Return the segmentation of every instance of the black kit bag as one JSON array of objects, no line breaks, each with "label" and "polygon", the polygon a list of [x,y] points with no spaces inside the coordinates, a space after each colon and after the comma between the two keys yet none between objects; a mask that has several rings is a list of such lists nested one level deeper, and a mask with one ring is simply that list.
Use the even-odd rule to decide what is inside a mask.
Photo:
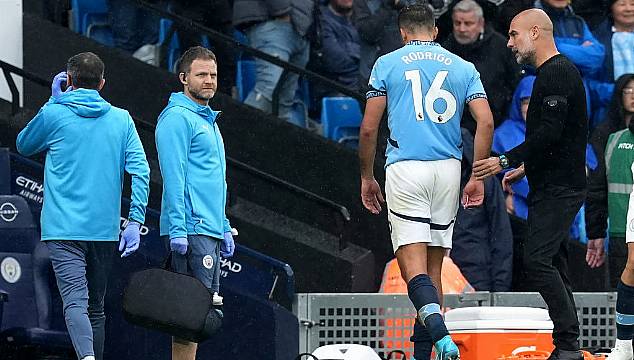
[{"label": "black kit bag", "polygon": [[[213,307],[212,295],[206,287],[197,279],[191,276],[162,269],[154,268],[133,273],[123,295],[123,312],[126,320],[135,325],[164,332],[175,337],[199,343],[209,338],[222,326],[222,311]],[[171,254],[164,264],[170,264]]]}]

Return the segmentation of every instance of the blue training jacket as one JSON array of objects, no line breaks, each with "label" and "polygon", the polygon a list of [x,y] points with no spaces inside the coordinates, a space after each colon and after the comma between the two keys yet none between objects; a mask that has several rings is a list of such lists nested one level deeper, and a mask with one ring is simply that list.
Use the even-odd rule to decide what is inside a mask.
[{"label": "blue training jacket", "polygon": [[115,241],[119,239],[121,208],[121,200],[124,170],[132,175],[132,199],[128,219],[144,223],[149,190],[149,168],[144,151],[132,119],[127,111],[112,106],[101,97],[98,91],[80,88],[49,100],[38,113],[18,135],[16,145],[21,154],[28,156],[46,150],[44,182],[44,198],[41,219],[41,240]]},{"label": "blue training jacket", "polygon": [[223,140],[216,122],[216,118],[220,112],[211,110],[209,106],[199,105],[180,91],[172,94],[166,107],[159,116],[155,137],[163,183],[163,192],[160,225],[160,234],[172,238],[198,234],[223,239],[224,232],[232,230],[225,214],[227,188],[226,181],[226,164]]}]

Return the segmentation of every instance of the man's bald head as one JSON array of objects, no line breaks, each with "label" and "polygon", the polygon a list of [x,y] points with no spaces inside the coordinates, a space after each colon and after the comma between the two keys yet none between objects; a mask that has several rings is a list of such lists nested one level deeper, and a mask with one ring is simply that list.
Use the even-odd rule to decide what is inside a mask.
[{"label": "man's bald head", "polygon": [[523,11],[513,18],[511,28],[514,23],[527,29],[532,29],[533,27],[537,27],[546,34],[550,34],[552,38],[553,30],[553,24],[551,20],[547,14],[543,10],[539,9],[529,9]]},{"label": "man's bald head", "polygon": [[530,64],[535,65],[540,52],[556,50],[554,43],[553,30],[553,23],[545,12],[540,9],[530,9],[521,12],[512,20],[509,31],[509,41],[507,46],[512,50],[516,57],[519,64]]}]

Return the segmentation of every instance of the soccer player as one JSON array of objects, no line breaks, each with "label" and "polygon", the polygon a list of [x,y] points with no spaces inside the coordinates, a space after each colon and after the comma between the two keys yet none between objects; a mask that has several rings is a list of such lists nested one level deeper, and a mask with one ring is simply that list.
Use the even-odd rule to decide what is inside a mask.
[{"label": "soccer player", "polygon": [[[404,46],[379,58],[374,65],[370,79],[364,118],[361,126],[359,152],[361,176],[361,195],[364,206],[373,214],[380,214],[383,200],[380,188],[374,177],[373,168],[379,124],[387,107],[390,136],[388,140],[385,187],[392,244],[404,280],[408,285],[408,294],[418,313],[413,338],[415,359],[429,359],[433,343],[439,360],[459,359],[459,351],[448,334],[441,312],[442,289],[440,279],[443,256],[451,246],[453,226],[460,200],[461,156],[461,139],[460,120],[466,103],[477,124],[474,151],[474,159],[483,159],[489,156],[493,129],[493,119],[479,75],[474,65],[449,52],[434,42],[437,32],[432,8],[423,4],[404,7],[399,13],[398,22]],[[484,194],[483,183],[472,178],[465,187],[462,205],[469,207],[482,205]]]},{"label": "soccer player", "polygon": [[[132,175],[132,196],[127,225],[121,235],[118,251],[123,251],[122,257],[126,257],[138,249],[140,241],[140,226],[144,222],[149,189],[149,168],[144,151],[132,119],[127,111],[114,107],[101,97],[99,92],[104,85],[104,64],[97,55],[87,52],[72,56],[67,63],[67,71],[59,74],[54,78],[51,98],[20,133],[17,138],[17,150],[26,156],[45,151],[44,199],[41,217],[41,239],[46,242],[63,302],[66,325],[78,359],[89,360],[102,360],[105,335],[104,299],[113,256],[119,239],[122,191],[124,171]],[[61,88],[65,81],[69,88]]]},{"label": "soccer player", "polygon": [[554,323],[553,340],[555,348],[549,359],[581,360],[583,357],[579,350],[579,324],[574,300],[567,272],[568,231],[585,198],[586,184],[585,156],[588,132],[585,89],[579,72],[573,63],[557,51],[554,40],[552,22],[543,10],[531,9],[520,13],[511,22],[508,47],[512,49],[518,63],[536,66],[536,76],[527,113],[525,142],[497,157],[493,157],[474,163],[473,172],[480,179],[496,174],[506,168],[516,168],[504,174],[503,185],[506,191],[510,191],[510,185],[526,176],[530,187],[528,198],[528,218],[529,234],[524,249],[523,260],[527,286],[539,292],[548,306],[549,314]]},{"label": "soccer player", "polygon": [[[204,47],[196,46],[187,50],[179,60],[179,78],[183,86],[183,92],[172,93],[167,106],[159,116],[155,137],[163,183],[162,206],[160,225],[160,235],[167,237],[172,254],[172,269],[177,272],[191,274],[203,283],[213,295],[213,305],[222,305],[222,297],[218,296],[220,275],[220,257],[229,258],[234,254],[234,243],[230,225],[225,213],[227,189],[225,151],[222,137],[216,121],[220,112],[211,110],[208,103],[215,94],[217,87],[217,62],[214,53]],[[172,342],[172,360],[195,360],[198,345],[175,337]]]}]

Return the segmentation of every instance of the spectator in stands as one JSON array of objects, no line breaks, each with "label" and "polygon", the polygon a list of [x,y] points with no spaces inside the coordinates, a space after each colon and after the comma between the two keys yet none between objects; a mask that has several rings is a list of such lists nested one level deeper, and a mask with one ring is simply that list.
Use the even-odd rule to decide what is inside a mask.
[{"label": "spectator in stands", "polygon": [[[511,291],[513,256],[513,237],[509,220],[505,207],[505,200],[501,185],[497,179],[488,177],[485,181],[485,200],[482,207],[467,209],[460,207],[457,214],[452,241],[453,246],[450,253],[451,258],[474,289],[478,291]],[[471,170],[473,159],[473,135],[463,127],[462,131],[463,149],[461,187],[465,185],[471,176]]]},{"label": "spectator in stands", "polygon": [[[316,0],[234,0],[233,9],[233,24],[236,28],[245,31],[250,45],[255,48],[299,67],[305,67],[309,59],[310,46],[308,36],[313,36],[310,32],[314,21]],[[246,98],[245,103],[269,113],[272,111],[273,92],[279,85],[279,117],[288,121],[291,119],[291,112],[295,97],[295,93],[298,86],[298,74],[290,71],[282,77],[284,69],[267,61],[257,58],[256,63],[256,75],[255,86]]]},{"label": "spectator in stands", "polygon": [[[232,14],[232,6],[230,0],[207,0],[203,1],[195,0],[170,0],[168,8],[176,14],[186,17],[193,21],[227,36],[232,38],[234,29],[231,22]],[[188,27],[176,23],[174,30],[179,41],[180,49],[187,49],[194,46],[200,46],[211,47],[217,56],[224,60],[218,64],[218,91],[231,96],[236,92],[235,87],[236,68],[235,53],[235,49],[223,42],[217,41],[205,34],[202,34]]]},{"label": "spectator in stands", "polygon": [[[138,249],[140,241],[140,226],[144,222],[149,189],[149,168],[143,148],[132,119],[127,111],[112,106],[98,94],[104,84],[104,63],[94,53],[80,53],[68,59],[67,70],[54,78],[51,98],[20,133],[17,138],[17,150],[26,157],[44,151],[46,155],[44,182],[44,199],[41,218],[41,239],[46,242],[64,306],[64,315],[68,331],[78,359],[89,360],[103,360],[105,329],[104,299],[108,277],[120,230],[121,201],[124,171],[132,175],[132,199],[126,226],[122,233],[118,249],[123,252],[121,257],[126,257]],[[69,87],[61,86],[67,82]]]},{"label": "spectator in stands", "polygon": [[602,106],[609,101],[604,95],[607,89],[597,80],[600,74],[605,54],[605,48],[591,33],[584,19],[575,14],[569,0],[537,0],[535,7],[543,9],[549,16],[554,26],[555,41],[558,51],[570,59],[577,67],[582,75],[586,89],[586,101],[588,108],[589,128],[591,132],[602,119],[601,110]]},{"label": "spectator in stands", "polygon": [[568,0],[536,0],[535,7],[543,10],[547,13],[554,25],[554,33],[555,41],[558,51],[570,59],[577,67],[580,71],[583,77],[589,77],[597,76],[601,69],[605,53],[604,47],[594,37],[583,19],[575,14]]},{"label": "spectator in stands", "polygon": [[[230,224],[225,213],[227,188],[225,176],[226,164],[223,140],[216,121],[220,112],[212,110],[207,103],[215,96],[217,85],[217,61],[214,53],[203,47],[197,46],[187,50],[179,60],[179,78],[183,86],[183,92],[172,93],[168,104],[159,117],[155,135],[156,145],[163,182],[160,234],[165,237],[172,252],[172,271],[189,274],[200,280],[212,294],[213,306],[221,306],[224,299],[219,295],[220,269],[220,255],[227,259],[233,255],[235,245]],[[198,344],[173,337],[172,344],[172,360],[195,360]],[[199,204],[195,211],[192,204]]]},{"label": "spectator in stands", "polygon": [[615,80],[625,73],[634,73],[634,0],[620,0],[618,1],[610,1],[610,12],[606,19],[595,29],[594,34],[604,47],[606,51],[604,63],[596,79],[587,80],[588,89],[591,95],[593,111],[593,124],[598,124],[607,117],[607,112],[610,105]]},{"label": "spectator in stands", "polygon": [[595,29],[594,33],[597,38],[605,48],[606,52],[605,59],[599,79],[604,82],[612,83],[622,75],[626,73],[634,73],[634,0],[610,0],[610,12],[607,18]]},{"label": "spectator in stands", "polygon": [[[520,67],[515,60],[513,55],[506,45],[507,39],[490,27],[486,26],[482,8],[473,0],[462,0],[454,6],[452,15],[453,25],[453,32],[443,44],[443,47],[475,65],[480,74],[494,117],[495,124],[499,125],[504,118],[514,90],[519,81],[520,73]],[[462,117],[462,126],[475,133],[475,121],[467,110]]]},{"label": "spectator in stands", "polygon": [[141,8],[137,3],[126,0],[107,0],[108,5],[113,36],[115,46],[127,52],[142,61],[158,66],[158,40],[159,18],[152,13]]},{"label": "spectator in stands", "polygon": [[360,40],[360,61],[359,65],[360,85],[364,91],[366,88],[372,67],[377,58],[398,48],[403,45],[397,22],[398,9],[402,8],[402,1],[408,0],[353,0],[353,21],[358,31]]},{"label": "spectator in stands", "polygon": [[[321,47],[320,56],[317,60],[317,71],[328,78],[338,81],[343,85],[355,90],[358,88],[359,75],[360,47],[359,34],[351,21],[353,0],[330,0],[328,5],[321,7],[320,15],[321,31]],[[314,97],[318,100],[325,96],[341,96],[338,92],[317,83],[314,87]]]},{"label": "spectator in stands", "polygon": [[[604,242],[609,218],[609,275],[611,288],[616,288],[618,281],[627,259],[627,247],[625,242],[626,220],[628,205],[628,197],[631,187],[625,192],[618,186],[624,184],[632,184],[632,177],[630,168],[634,159],[630,154],[632,150],[627,146],[618,146],[623,143],[631,143],[631,134],[626,130],[630,125],[634,111],[634,73],[622,75],[617,81],[611,104],[605,120],[597,127],[590,140],[592,146],[599,160],[599,164],[595,171],[590,172],[586,205],[586,229],[589,240],[586,259],[591,268],[601,266],[604,261]],[[607,158],[611,160],[606,164]]]}]

